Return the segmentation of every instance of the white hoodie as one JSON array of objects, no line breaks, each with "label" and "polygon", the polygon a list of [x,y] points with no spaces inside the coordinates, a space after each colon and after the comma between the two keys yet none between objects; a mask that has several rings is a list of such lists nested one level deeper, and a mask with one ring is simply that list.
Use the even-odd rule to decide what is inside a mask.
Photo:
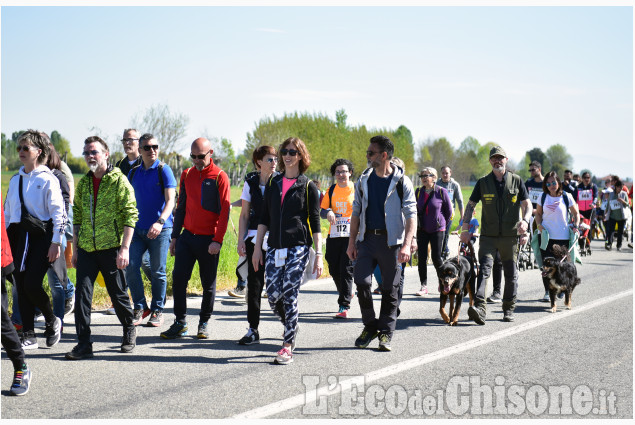
[{"label": "white hoodie", "polygon": [[24,167],[20,168],[19,172],[11,178],[4,206],[5,224],[8,228],[10,223],[19,223],[21,218],[21,204],[19,196],[19,180],[22,175],[23,197],[25,206],[28,212],[43,221],[53,220],[53,235],[52,242],[61,243],[64,235],[67,218],[59,181],[49,168],[44,165],[40,165],[29,173],[24,173]]}]

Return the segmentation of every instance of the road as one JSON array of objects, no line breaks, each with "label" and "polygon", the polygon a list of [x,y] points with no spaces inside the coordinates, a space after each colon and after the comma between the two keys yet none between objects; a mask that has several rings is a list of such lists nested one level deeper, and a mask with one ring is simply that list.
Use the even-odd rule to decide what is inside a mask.
[{"label": "road", "polygon": [[[432,295],[424,299],[412,295],[419,289],[416,269],[407,268],[403,303],[392,345],[393,352],[378,352],[376,339],[365,351],[352,346],[363,327],[356,299],[348,321],[334,320],[337,296],[332,279],[312,281],[302,287],[300,298],[300,331],[293,364],[285,366],[275,365],[273,359],[281,344],[282,327],[272,314],[264,298],[260,332],[263,343],[245,348],[235,343],[246,331],[246,303],[218,293],[209,340],[183,339],[164,342],[158,335],[174,321],[170,303],[166,312],[166,324],[160,329],[139,327],[138,347],[130,355],[118,352],[122,333],[115,317],[93,312],[94,359],[72,362],[63,357],[75,344],[72,317],[59,344],[51,349],[40,348],[26,354],[34,373],[31,391],[24,397],[7,396],[12,376],[11,364],[2,352],[2,419],[47,418],[299,418],[316,419],[341,418],[601,418],[633,418],[633,253],[627,247],[622,253],[605,251],[601,242],[593,242],[594,253],[578,269],[582,282],[573,295],[573,309],[548,312],[548,305],[537,300],[544,295],[538,270],[520,272],[516,321],[504,324],[500,305],[489,305],[486,326],[479,326],[468,320],[466,309],[462,310],[458,327],[447,327],[439,317],[436,284],[430,284]],[[188,299],[190,328],[197,328],[200,297]],[[379,295],[374,297],[378,309]]]}]

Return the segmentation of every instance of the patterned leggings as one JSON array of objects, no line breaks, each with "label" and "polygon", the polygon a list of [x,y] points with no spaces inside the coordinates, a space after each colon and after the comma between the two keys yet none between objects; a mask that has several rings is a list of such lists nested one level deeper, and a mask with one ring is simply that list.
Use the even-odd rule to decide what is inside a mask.
[{"label": "patterned leggings", "polygon": [[275,254],[277,250],[273,248],[269,248],[266,255],[265,274],[268,298],[269,303],[273,311],[280,319],[284,326],[284,343],[292,343],[295,337],[298,318],[298,310],[297,303],[299,291],[303,276],[309,257],[310,246],[296,246],[287,249],[287,256],[285,264],[280,267],[275,267]]}]

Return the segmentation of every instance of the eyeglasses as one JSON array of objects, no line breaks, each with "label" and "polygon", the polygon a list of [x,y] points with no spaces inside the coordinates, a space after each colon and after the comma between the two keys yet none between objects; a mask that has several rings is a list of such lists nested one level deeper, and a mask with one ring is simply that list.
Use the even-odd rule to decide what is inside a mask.
[{"label": "eyeglasses", "polygon": [[270,163],[276,162],[279,160],[275,157],[271,157],[266,159],[263,161]]},{"label": "eyeglasses", "polygon": [[139,140],[138,138],[125,138],[120,141],[126,144],[129,144]]},{"label": "eyeglasses", "polygon": [[150,151],[152,149],[156,151],[158,151],[159,147],[158,145],[144,145],[143,148],[146,151]]},{"label": "eyeglasses", "polygon": [[296,156],[298,153],[298,151],[293,149],[282,149],[280,150],[281,156],[289,155],[292,156]]},{"label": "eyeglasses", "polygon": [[377,152],[368,150],[367,152],[366,150],[366,155],[370,157],[371,156],[375,156],[373,155],[378,154],[381,152]]},{"label": "eyeglasses", "polygon": [[432,174],[420,174],[419,177],[423,179],[423,178],[432,177],[436,177]]},{"label": "eyeglasses", "polygon": [[93,150],[89,151],[84,151],[83,154],[85,156],[95,156],[100,153],[99,152],[98,150]]},{"label": "eyeglasses", "polygon": [[202,154],[196,155],[191,153],[190,156],[191,159],[205,159],[209,152],[205,153],[207,154]]},{"label": "eyeglasses", "polygon": [[557,186],[557,182],[552,182],[550,183],[545,183],[545,186],[548,187],[553,186]]},{"label": "eyeglasses", "polygon": [[530,169],[527,171],[532,172],[536,171],[536,169]]},{"label": "eyeglasses", "polygon": [[31,146],[25,145],[23,146],[17,146],[17,152],[18,152],[22,151],[27,152],[31,150]]},{"label": "eyeglasses", "polygon": [[335,171],[335,175],[343,175],[350,172],[351,171],[346,170],[342,170],[340,171]]}]

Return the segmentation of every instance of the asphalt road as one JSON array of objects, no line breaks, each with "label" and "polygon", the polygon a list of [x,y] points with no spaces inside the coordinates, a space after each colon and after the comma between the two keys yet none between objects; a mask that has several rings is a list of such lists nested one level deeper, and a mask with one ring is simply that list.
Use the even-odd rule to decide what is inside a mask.
[{"label": "asphalt road", "polygon": [[[593,242],[594,253],[578,269],[582,282],[573,295],[573,310],[564,309],[560,300],[558,313],[549,313],[548,304],[537,301],[544,294],[538,270],[520,272],[516,321],[504,324],[500,304],[489,305],[486,326],[479,326],[468,320],[465,307],[456,328],[445,326],[438,313],[439,303],[435,284],[430,285],[432,295],[424,299],[413,295],[419,288],[416,269],[407,269],[404,296],[391,352],[378,352],[376,339],[365,351],[352,346],[363,327],[356,299],[348,321],[334,320],[338,297],[331,279],[310,282],[302,288],[299,302],[301,326],[293,363],[283,367],[272,362],[281,344],[282,325],[273,316],[264,298],[259,344],[245,348],[235,343],[246,331],[246,303],[218,293],[208,341],[189,337],[168,342],[158,336],[174,321],[170,302],[166,311],[166,322],[161,329],[138,327],[137,347],[132,354],[120,354],[121,328],[115,317],[94,311],[92,325],[95,359],[68,362],[63,355],[75,345],[73,322],[69,317],[61,343],[50,349],[41,348],[26,353],[34,374],[30,393],[23,397],[7,396],[12,377],[12,366],[2,351],[2,419],[49,418],[277,418],[305,418],[310,419],[345,418],[633,418],[633,252],[627,248],[622,253],[605,251],[600,242]],[[200,297],[188,299],[190,328],[197,328]],[[377,310],[380,296],[375,296]]]}]

